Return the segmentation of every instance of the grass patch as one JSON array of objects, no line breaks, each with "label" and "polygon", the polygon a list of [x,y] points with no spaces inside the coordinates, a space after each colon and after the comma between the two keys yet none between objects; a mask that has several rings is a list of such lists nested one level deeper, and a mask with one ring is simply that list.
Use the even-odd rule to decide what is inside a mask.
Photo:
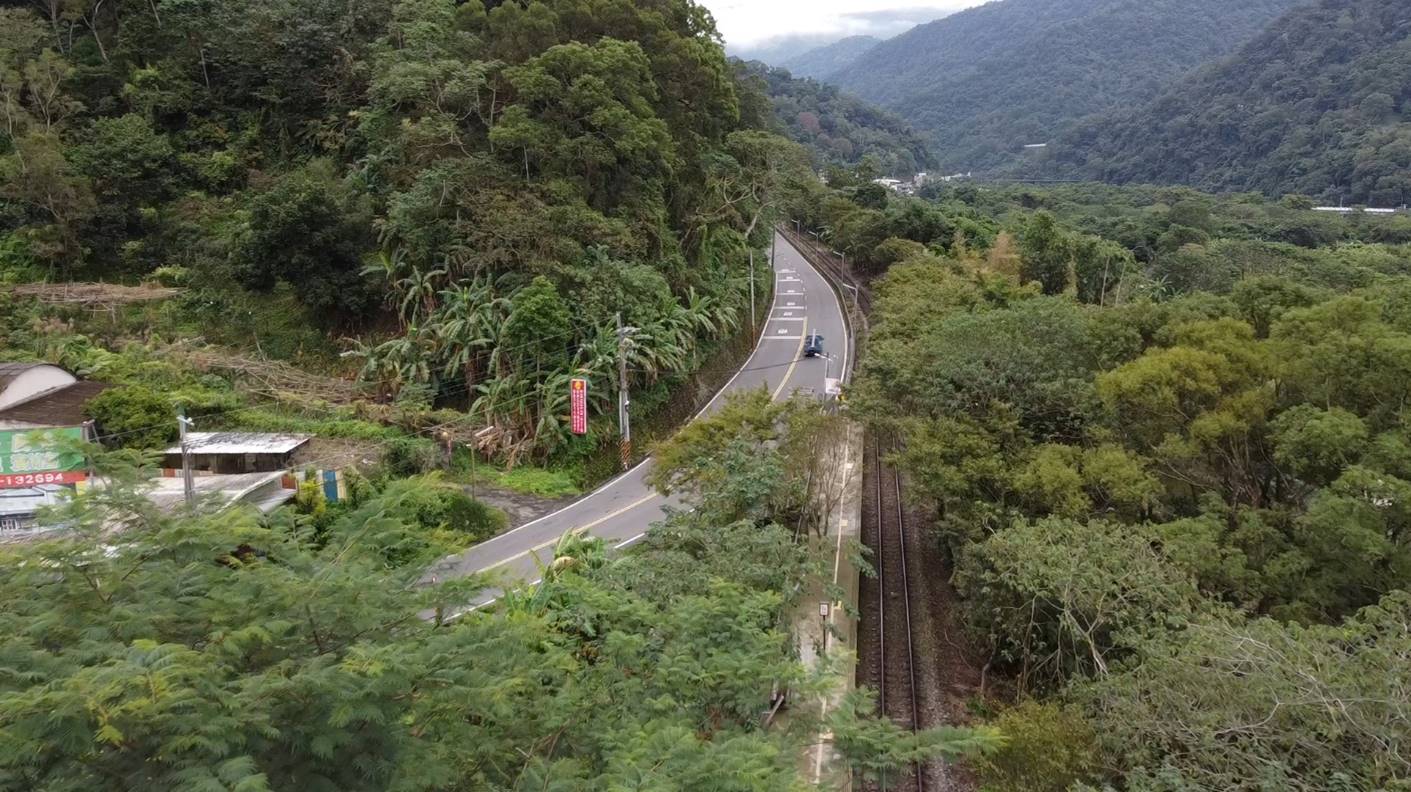
[{"label": "grass patch", "polygon": [[324,417],[314,417],[285,413],[262,406],[239,410],[229,422],[232,427],[244,431],[277,432],[307,434],[331,438],[368,441],[386,442],[408,437],[408,433],[398,428],[354,418]]},{"label": "grass patch", "polygon": [[554,499],[577,496],[582,492],[571,472],[564,470],[539,468],[530,466],[519,466],[510,471],[498,470],[481,464],[476,470],[476,478],[478,482],[490,486],[539,497]]}]

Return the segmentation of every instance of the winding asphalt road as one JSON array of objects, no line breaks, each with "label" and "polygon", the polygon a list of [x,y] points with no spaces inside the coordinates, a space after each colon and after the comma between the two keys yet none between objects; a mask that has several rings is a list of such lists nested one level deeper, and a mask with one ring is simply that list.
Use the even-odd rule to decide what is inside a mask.
[{"label": "winding asphalt road", "polygon": [[[750,358],[700,414],[718,409],[727,393],[765,387],[777,401],[800,391],[811,391],[823,397],[826,376],[838,377],[840,371],[851,365],[844,310],[830,284],[784,237],[775,234],[775,295],[760,341]],[[488,572],[504,587],[538,582],[540,566],[552,560],[553,548],[566,532],[587,532],[619,550],[643,538],[649,526],[663,518],[666,505],[680,506],[674,499],[660,496],[644,482],[654,461],[649,459],[564,508],[516,528],[439,562],[427,572],[428,577],[441,580]],[[804,337],[813,331],[822,334],[831,359],[803,357]],[[500,589],[487,589],[468,606],[472,609],[489,604],[500,596]]]}]

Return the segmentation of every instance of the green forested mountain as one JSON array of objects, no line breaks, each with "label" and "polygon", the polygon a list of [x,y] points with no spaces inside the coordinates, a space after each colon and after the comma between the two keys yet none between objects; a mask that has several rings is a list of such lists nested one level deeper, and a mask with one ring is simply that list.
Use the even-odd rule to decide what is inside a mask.
[{"label": "green forested mountain", "polygon": [[235,0],[221,3],[84,0],[49,4],[7,3],[0,23],[0,278],[137,280],[160,270],[205,294],[190,305],[219,306],[229,294],[291,292],[315,323],[345,332],[384,331],[351,351],[365,363],[362,375],[390,399],[411,385],[435,399],[470,405],[481,420],[504,428],[509,447],[550,448],[568,439],[555,399],[570,371],[606,377],[616,348],[610,328],[617,310],[642,332],[633,367],[643,388],[697,365],[699,346],[736,328],[747,293],[746,247],[769,200],[770,179],[789,163],[805,166],[801,149],[757,129],[763,118],[742,119],[739,96],[710,15],[690,0],[495,2],[436,0]]},{"label": "green forested mountain", "polygon": [[1181,182],[1217,190],[1259,190],[1268,193],[1305,193],[1329,200],[1397,207],[1411,198],[1411,9],[1406,4],[1361,0],[1324,0],[1291,12],[1228,60],[1194,74],[1145,106],[1090,121],[1066,136],[1052,154],[1064,172],[1119,181]]},{"label": "green forested mountain", "polygon": [[882,40],[871,36],[860,35],[846,38],[784,59],[770,65],[786,69],[796,76],[817,79],[823,79],[838,72],[876,45],[880,44]]},{"label": "green forested mountain", "polygon": [[1070,124],[1091,113],[1154,97],[1165,84],[1200,64],[1235,50],[1298,0],[1000,0],[923,25],[875,47],[829,80],[900,115],[931,133],[943,168],[975,171],[1023,163],[1015,158],[1025,144],[1050,142]]},{"label": "green forested mountain", "polygon": [[774,68],[758,61],[736,64],[743,78],[768,97],[779,132],[806,146],[812,154],[815,166],[822,168],[832,165],[853,166],[866,163],[867,169],[879,175],[910,176],[931,166],[934,160],[923,137],[901,118],[827,84],[811,79],[794,78],[786,69]]}]

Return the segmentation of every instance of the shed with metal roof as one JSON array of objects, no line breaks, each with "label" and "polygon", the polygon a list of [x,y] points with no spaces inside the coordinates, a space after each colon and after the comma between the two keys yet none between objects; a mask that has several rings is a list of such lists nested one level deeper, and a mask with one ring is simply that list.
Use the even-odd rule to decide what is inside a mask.
[{"label": "shed with metal roof", "polygon": [[[187,448],[192,458],[192,470],[220,474],[236,474],[281,471],[292,466],[295,453],[309,443],[310,437],[303,435],[238,432],[189,432],[186,438]],[[171,469],[181,468],[182,447],[177,445],[164,450],[164,466]]]}]

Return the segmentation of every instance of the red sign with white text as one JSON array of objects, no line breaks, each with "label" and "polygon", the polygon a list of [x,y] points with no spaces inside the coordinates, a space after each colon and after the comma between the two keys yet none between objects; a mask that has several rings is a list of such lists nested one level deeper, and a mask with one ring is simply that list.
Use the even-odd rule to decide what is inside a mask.
[{"label": "red sign with white text", "polygon": [[86,473],[79,471],[53,471],[49,472],[14,474],[0,474],[0,489],[13,488],[23,488],[46,484],[61,484],[65,485],[80,483],[87,479]]},{"label": "red sign with white text", "polygon": [[571,430],[573,434],[582,435],[587,434],[587,394],[588,380],[574,377],[571,381]]}]

